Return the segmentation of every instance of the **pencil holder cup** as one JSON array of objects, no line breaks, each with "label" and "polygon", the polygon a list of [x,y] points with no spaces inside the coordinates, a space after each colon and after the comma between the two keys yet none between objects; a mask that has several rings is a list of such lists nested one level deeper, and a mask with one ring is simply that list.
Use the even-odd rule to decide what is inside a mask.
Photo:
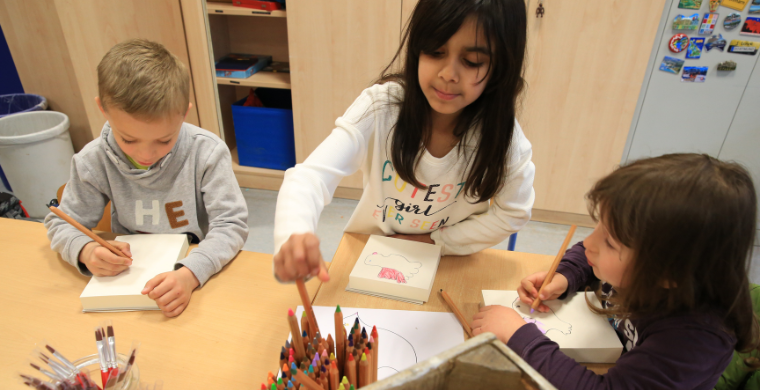
[{"label": "pencil holder cup", "polygon": [[[100,383],[101,376],[100,371],[99,358],[97,354],[92,354],[78,359],[72,362],[79,370],[85,370],[96,383]],[[134,363],[127,378],[125,378],[124,382],[115,387],[116,390],[135,390],[139,389],[140,379],[140,373],[137,365]],[[130,357],[120,353],[117,353],[117,359],[120,368],[125,366],[129,358]]]}]

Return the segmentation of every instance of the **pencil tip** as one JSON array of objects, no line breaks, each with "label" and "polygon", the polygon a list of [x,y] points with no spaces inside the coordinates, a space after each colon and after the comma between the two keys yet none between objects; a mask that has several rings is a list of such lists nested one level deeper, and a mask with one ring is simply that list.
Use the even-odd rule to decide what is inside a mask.
[{"label": "pencil tip", "polygon": [[290,307],[288,310],[288,316],[294,316],[294,313],[292,309]]},{"label": "pencil tip", "polygon": [[336,309],[336,313],[340,313],[341,311],[340,305],[337,305]]},{"label": "pencil tip", "polygon": [[530,311],[531,314],[534,313],[534,309],[532,307]]}]

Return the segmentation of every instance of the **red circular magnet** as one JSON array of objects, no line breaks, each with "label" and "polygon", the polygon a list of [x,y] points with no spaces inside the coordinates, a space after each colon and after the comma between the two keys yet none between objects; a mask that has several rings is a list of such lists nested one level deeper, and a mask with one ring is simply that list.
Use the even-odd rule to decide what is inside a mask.
[{"label": "red circular magnet", "polygon": [[685,34],[675,34],[671,39],[669,43],[669,48],[673,53],[678,53],[686,49],[689,45],[689,37]]}]

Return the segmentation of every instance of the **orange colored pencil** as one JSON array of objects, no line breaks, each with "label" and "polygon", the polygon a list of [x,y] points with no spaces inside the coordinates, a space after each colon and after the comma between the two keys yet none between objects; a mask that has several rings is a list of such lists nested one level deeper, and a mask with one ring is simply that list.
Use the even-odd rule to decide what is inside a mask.
[{"label": "orange colored pencil", "polygon": [[474,337],[473,336],[472,331],[464,316],[450,297],[443,289],[440,289],[440,293],[444,300],[450,308],[457,318],[465,331],[470,338]]},{"label": "orange colored pencil", "polygon": [[329,373],[329,377],[330,389],[333,390],[337,390],[339,385],[340,379],[338,367],[335,360],[333,360],[330,364]]},{"label": "orange colored pencil", "polygon": [[126,258],[132,260],[132,258],[126,255],[117,248],[112,245],[100,237],[95,234],[89,229],[85,227],[62,211],[58,207],[50,206],[49,209],[56,215],[70,224],[95,241],[102,246],[105,247],[118,256]]},{"label": "orange colored pencil", "polygon": [[572,225],[566,236],[564,241],[555,258],[548,273],[547,274],[541,287],[538,295],[531,306],[531,313],[541,305],[540,293],[544,291],[545,286],[549,284],[552,280],[558,266],[575,231],[577,227],[576,225]]}]

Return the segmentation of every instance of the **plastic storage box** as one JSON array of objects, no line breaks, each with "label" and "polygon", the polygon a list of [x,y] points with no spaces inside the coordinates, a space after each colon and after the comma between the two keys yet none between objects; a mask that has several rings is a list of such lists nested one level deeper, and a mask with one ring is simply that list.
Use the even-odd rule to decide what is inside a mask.
[{"label": "plastic storage box", "polygon": [[289,90],[259,88],[255,91],[266,107],[244,107],[245,98],[235,102],[232,106],[232,113],[240,165],[280,170],[285,170],[295,165],[295,154],[293,116]]}]

